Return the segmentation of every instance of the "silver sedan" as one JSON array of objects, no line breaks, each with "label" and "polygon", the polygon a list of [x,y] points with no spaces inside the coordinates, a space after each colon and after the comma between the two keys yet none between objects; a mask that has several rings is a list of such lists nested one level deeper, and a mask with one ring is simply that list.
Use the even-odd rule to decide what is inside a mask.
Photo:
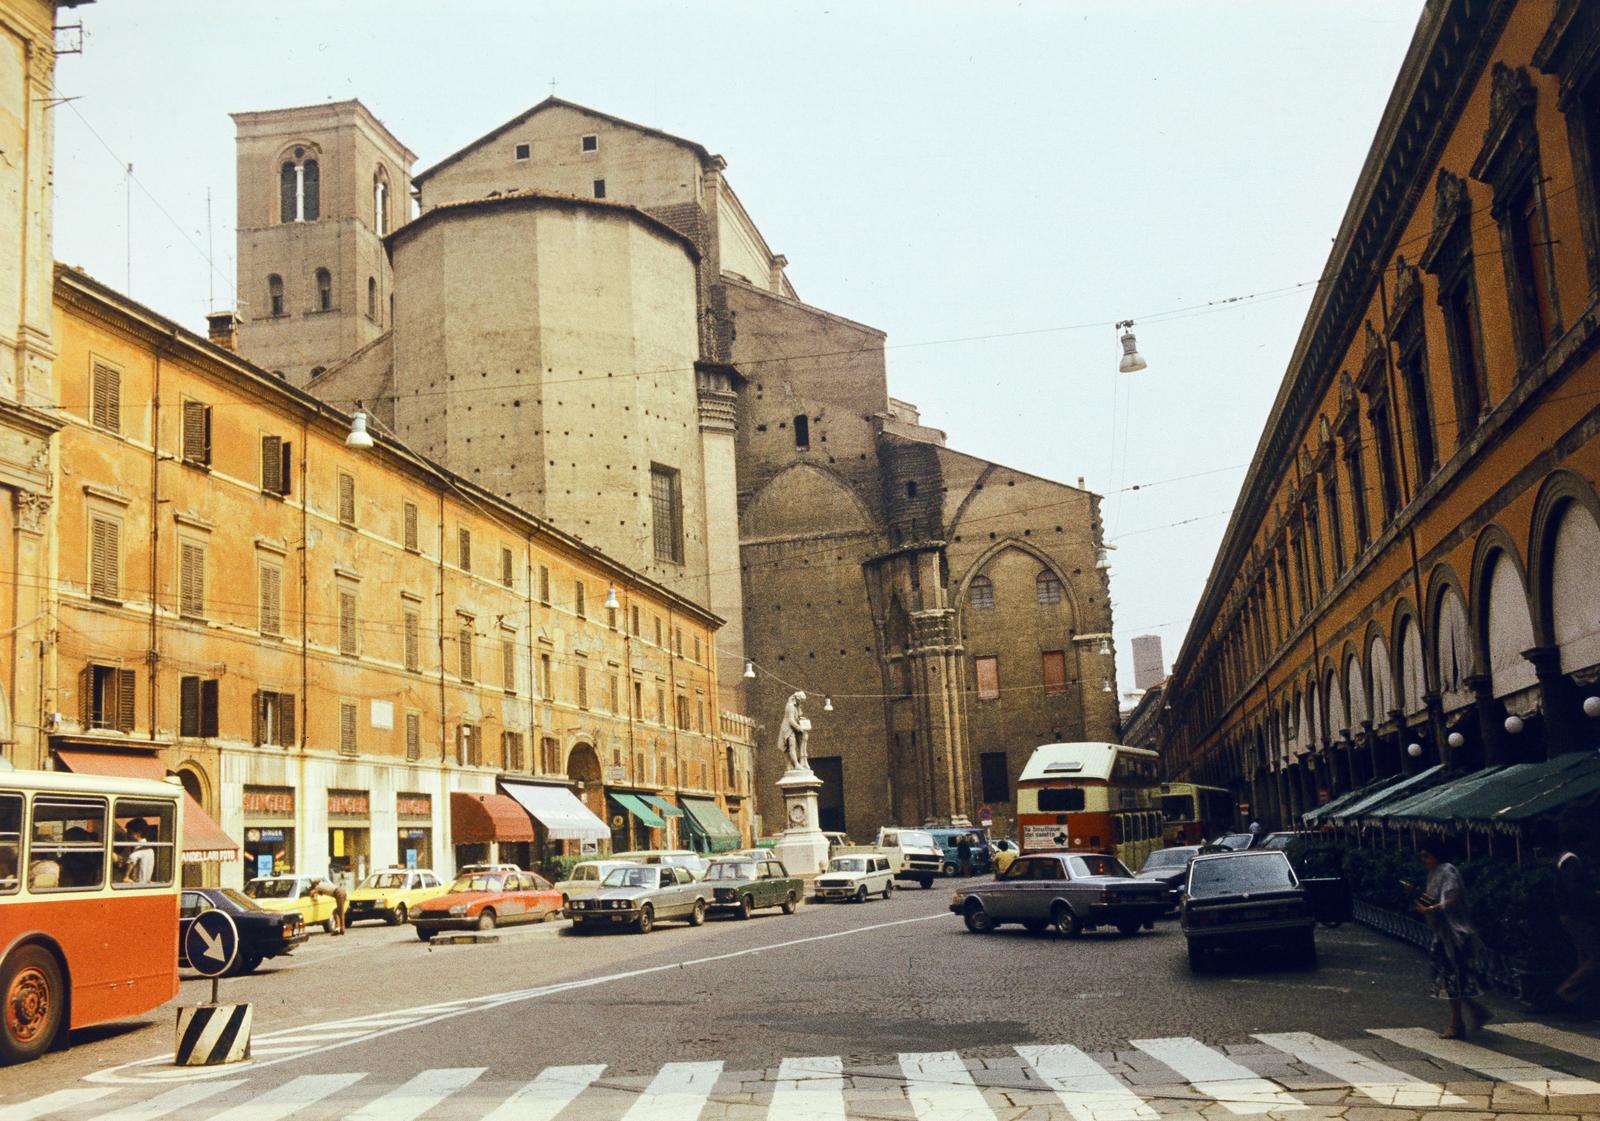
[{"label": "silver sedan", "polygon": [[648,933],[661,919],[684,919],[693,927],[704,923],[709,891],[683,866],[665,865],[628,865],[612,868],[592,895],[571,900],[568,910],[575,931],[581,931],[609,927],[631,927],[640,933]]}]

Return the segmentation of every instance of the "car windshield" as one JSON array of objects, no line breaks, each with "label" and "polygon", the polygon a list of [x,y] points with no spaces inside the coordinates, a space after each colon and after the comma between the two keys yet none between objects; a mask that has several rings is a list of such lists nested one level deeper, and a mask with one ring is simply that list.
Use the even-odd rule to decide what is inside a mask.
[{"label": "car windshield", "polygon": [[1217,843],[1233,850],[1243,850],[1249,848],[1254,836],[1248,833],[1236,833],[1234,834],[1227,834],[1218,839]]},{"label": "car windshield", "polygon": [[360,885],[360,889],[399,889],[405,887],[406,874],[398,872],[387,872],[374,874],[366,878]]},{"label": "car windshield", "polygon": [[477,892],[492,892],[502,890],[505,877],[501,874],[475,873],[458,877],[452,884],[450,888],[450,893]]},{"label": "car windshield", "polygon": [[1181,867],[1191,858],[1195,855],[1195,849],[1188,847],[1183,847],[1154,851],[1149,856],[1140,871],[1148,871]]},{"label": "car windshield", "polygon": [[618,867],[606,875],[602,886],[617,888],[653,888],[657,886],[660,872],[657,867]]},{"label": "car windshield", "polygon": [[289,899],[296,897],[295,886],[296,881],[292,879],[257,879],[247,884],[244,891],[247,896],[257,899]]},{"label": "car windshield", "polygon": [[857,873],[866,871],[866,863],[864,858],[854,857],[841,857],[830,861],[829,871],[842,872],[853,872]]},{"label": "car windshield", "polygon": [[1296,835],[1292,833],[1281,833],[1269,835],[1260,847],[1269,850],[1284,850],[1296,839]]},{"label": "car windshield", "polygon": [[1075,855],[1068,859],[1069,874],[1074,878],[1090,876],[1107,876],[1130,877],[1131,873],[1116,857],[1104,855]]},{"label": "car windshield", "polygon": [[886,843],[903,849],[912,848],[933,849],[937,847],[931,834],[923,831],[913,830],[899,830],[897,839],[893,834],[886,838]]},{"label": "car windshield", "polygon": [[711,865],[706,878],[710,880],[731,880],[754,879],[756,875],[755,864],[747,862],[719,862]]},{"label": "car windshield", "polygon": [[1273,855],[1229,857],[1196,861],[1190,868],[1190,895],[1285,890],[1295,886],[1289,863],[1285,857]]},{"label": "car windshield", "polygon": [[254,900],[234,889],[219,889],[219,894],[240,909],[250,911],[258,911],[263,910]]}]

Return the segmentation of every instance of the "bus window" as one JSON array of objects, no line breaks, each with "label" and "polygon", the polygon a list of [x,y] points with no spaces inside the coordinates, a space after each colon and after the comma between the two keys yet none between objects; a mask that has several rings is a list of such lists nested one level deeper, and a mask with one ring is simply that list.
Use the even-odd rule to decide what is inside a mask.
[{"label": "bus window", "polygon": [[1118,814],[1113,816],[1113,843],[1118,844],[1122,843],[1124,836],[1124,820],[1123,815]]},{"label": "bus window", "polygon": [[22,799],[19,794],[0,795],[0,894],[15,894],[20,888],[21,837]]},{"label": "bus window", "polygon": [[1189,821],[1196,820],[1194,798],[1189,795],[1166,795],[1161,798],[1162,810],[1167,819],[1175,821]]},{"label": "bus window", "polygon": [[116,887],[164,885],[172,883],[174,859],[174,803],[118,798],[113,816],[114,827],[113,862]]},{"label": "bus window", "polygon": [[1045,787],[1038,790],[1038,804],[1040,812],[1071,812],[1084,810],[1085,805],[1085,791],[1081,788],[1055,788]]},{"label": "bus window", "polygon": [[60,797],[36,797],[33,806],[28,878],[30,891],[98,889],[105,881],[105,828],[106,804],[103,799]]}]

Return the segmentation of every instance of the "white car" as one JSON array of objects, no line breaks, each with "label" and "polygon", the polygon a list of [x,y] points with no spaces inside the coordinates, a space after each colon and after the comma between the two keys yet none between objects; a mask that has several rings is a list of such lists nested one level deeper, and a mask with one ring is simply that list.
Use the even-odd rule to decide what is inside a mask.
[{"label": "white car", "polygon": [[603,859],[583,862],[573,867],[569,878],[555,883],[554,887],[562,893],[562,907],[566,909],[572,899],[585,897],[594,893],[611,870],[636,862],[613,859]]},{"label": "white car", "polygon": [[887,857],[879,853],[856,853],[836,856],[830,859],[827,869],[817,879],[815,885],[816,897],[821,900],[846,899],[864,903],[871,895],[880,895],[885,899],[889,898],[894,888],[894,874]]},{"label": "white car", "polygon": [[935,877],[943,873],[944,853],[926,830],[898,827],[884,827],[879,830],[876,849],[888,858],[896,879],[917,882],[925,889],[931,888]]}]

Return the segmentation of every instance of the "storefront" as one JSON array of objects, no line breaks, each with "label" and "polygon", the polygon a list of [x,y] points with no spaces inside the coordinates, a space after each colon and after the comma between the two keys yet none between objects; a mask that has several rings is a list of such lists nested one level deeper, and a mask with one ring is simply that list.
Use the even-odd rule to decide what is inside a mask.
[{"label": "storefront", "polygon": [[701,853],[717,853],[739,848],[742,840],[738,827],[732,822],[714,800],[680,795],[679,799],[688,827],[688,846]]},{"label": "storefront", "polygon": [[298,871],[295,864],[295,792],[293,788],[246,785],[243,789],[242,808],[244,826],[245,878]]},{"label": "storefront", "polygon": [[371,869],[370,795],[365,791],[347,790],[329,790],[327,795],[329,875],[337,883],[350,889],[362,881]]},{"label": "storefront", "polygon": [[482,794],[457,791],[450,795],[451,835],[456,870],[469,863],[513,861],[526,868],[525,856],[535,838],[533,822],[516,800],[504,794]]},{"label": "storefront", "polygon": [[612,852],[666,848],[667,823],[656,810],[646,802],[643,795],[620,791],[610,790],[608,804]]},{"label": "storefront", "polygon": [[523,808],[535,823],[539,863],[546,867],[554,856],[572,853],[598,852],[600,845],[610,843],[612,830],[565,786],[520,782],[501,779],[501,788]]},{"label": "storefront", "polygon": [[644,794],[639,797],[662,818],[666,824],[661,848],[673,849],[685,847],[686,841],[684,834],[687,828],[682,822],[684,815],[683,810],[658,794]]},{"label": "storefront", "polygon": [[423,793],[403,793],[396,794],[396,817],[398,822],[397,843],[397,863],[409,868],[428,867],[432,862],[433,840],[431,795]]}]

